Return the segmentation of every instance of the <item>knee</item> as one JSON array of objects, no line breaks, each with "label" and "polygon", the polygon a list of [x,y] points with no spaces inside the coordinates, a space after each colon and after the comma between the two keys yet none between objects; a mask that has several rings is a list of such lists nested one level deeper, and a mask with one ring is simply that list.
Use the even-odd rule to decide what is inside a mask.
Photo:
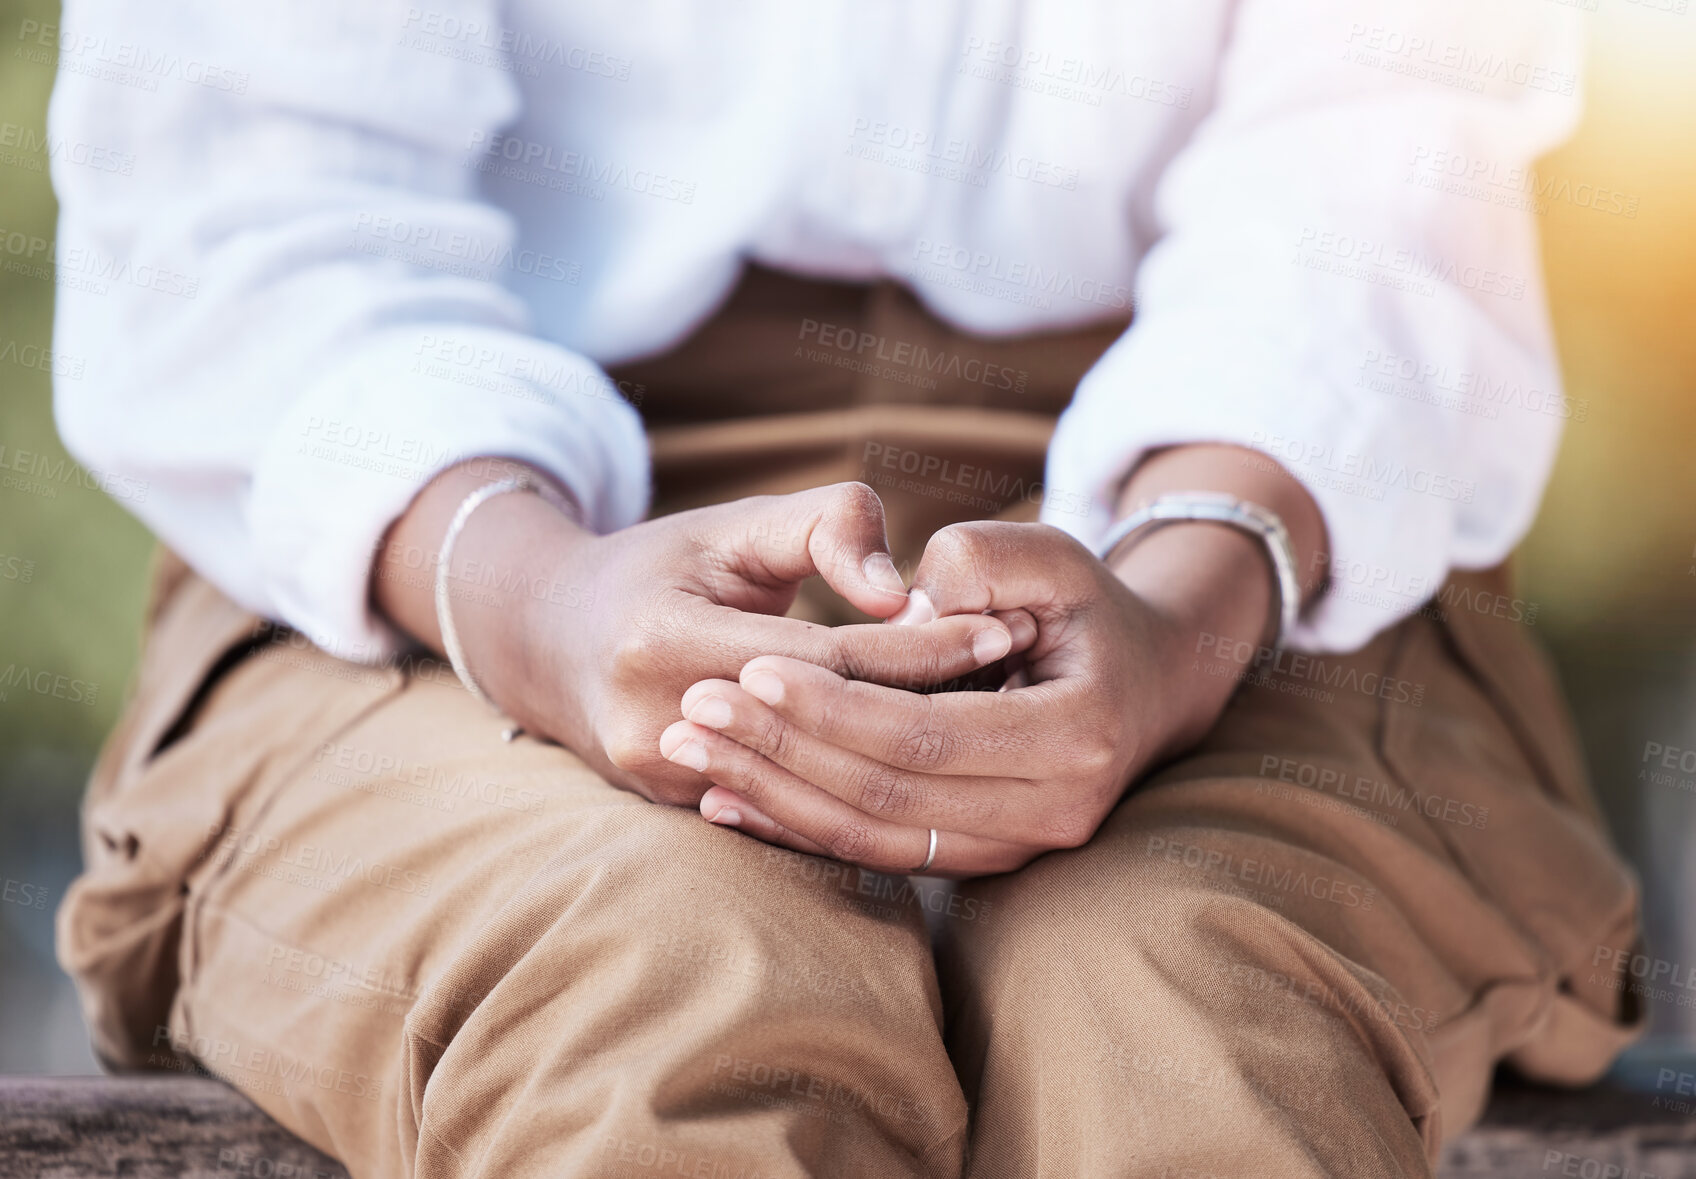
[{"label": "knee", "polygon": [[585,1127],[579,1146],[611,1152],[596,1163],[610,1165],[624,1151],[679,1149],[676,1135],[706,1134],[709,1125],[743,1124],[748,1159],[784,1157],[798,1126],[821,1127],[868,1150],[911,1160],[956,1132],[964,1117],[940,1041],[940,1005],[920,917],[883,914],[845,901],[841,867],[771,848],[677,810],[621,806],[575,824],[563,847],[455,959],[440,987],[477,998],[472,1010],[420,1015],[409,1028],[411,1043],[432,1053],[425,1120],[440,1139],[466,1149],[507,1150],[504,1116],[522,1108],[530,1122]]},{"label": "knee", "polygon": [[703,1027],[754,1010],[776,1019],[802,1013],[817,1023],[861,1021],[918,1000],[921,1011],[941,1019],[922,915],[912,900],[869,885],[859,870],[766,845],[674,807],[618,804],[570,814],[502,852],[486,870],[505,895],[488,897],[483,920],[470,924],[443,953],[443,967],[412,1013],[419,1032],[443,1044],[491,997],[517,990],[529,996],[527,1011],[512,1014],[523,1022],[557,1019],[559,1008],[614,1017],[652,1009],[658,994],[670,1008],[695,1010]]}]

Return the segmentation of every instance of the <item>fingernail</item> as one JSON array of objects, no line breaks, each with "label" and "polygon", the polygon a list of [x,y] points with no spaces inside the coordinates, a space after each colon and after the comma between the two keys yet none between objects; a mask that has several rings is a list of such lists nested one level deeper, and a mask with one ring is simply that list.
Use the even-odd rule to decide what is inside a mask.
[{"label": "fingernail", "polygon": [[905,597],[907,589],[889,554],[881,552],[874,552],[866,557],[862,564],[863,573],[867,580],[874,588]]},{"label": "fingernail", "polygon": [[697,740],[688,740],[666,756],[669,761],[703,773],[708,767],[709,759],[705,745]]},{"label": "fingernail", "polygon": [[775,707],[781,703],[785,692],[785,686],[782,679],[774,672],[768,669],[756,668],[743,676],[741,681],[743,688],[755,697],[770,706]]},{"label": "fingernail", "polygon": [[989,664],[1004,657],[1012,649],[1011,635],[1007,630],[998,627],[980,630],[972,639],[972,649],[974,657],[980,666]]},{"label": "fingernail", "polygon": [[909,591],[907,604],[887,621],[899,625],[920,625],[934,620],[937,616],[933,603],[924,590],[915,588]]},{"label": "fingernail", "polygon": [[688,720],[707,728],[718,730],[730,725],[732,718],[732,710],[730,704],[721,697],[714,695],[707,695],[696,701],[686,715]]},{"label": "fingernail", "polygon": [[1030,647],[1037,637],[1037,629],[1033,620],[1027,615],[1021,612],[1014,612],[1004,619],[1011,633],[1013,645],[1022,649]]},{"label": "fingernail", "polygon": [[742,820],[742,816],[736,808],[728,806],[721,806],[708,820],[712,823],[731,827],[738,827]]}]

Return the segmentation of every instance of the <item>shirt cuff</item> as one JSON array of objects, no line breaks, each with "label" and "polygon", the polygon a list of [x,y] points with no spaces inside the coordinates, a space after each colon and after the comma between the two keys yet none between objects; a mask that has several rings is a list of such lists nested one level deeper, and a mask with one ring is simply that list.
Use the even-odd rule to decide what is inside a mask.
[{"label": "shirt cuff", "polygon": [[[1221,347],[1215,318],[1176,315],[1130,329],[1087,374],[1057,428],[1049,450],[1043,518],[1094,549],[1112,522],[1114,505],[1126,476],[1151,450],[1188,443],[1234,444],[1274,459],[1300,481],[1316,501],[1327,528],[1331,584],[1303,613],[1287,644],[1294,649],[1316,653],[1356,651],[1383,630],[1418,609],[1447,576],[1458,505],[1471,501],[1472,486],[1444,472],[1441,439],[1422,435],[1419,421],[1349,396],[1330,373],[1316,377],[1311,366],[1272,361],[1253,350]],[[1279,372],[1307,372],[1312,385],[1272,377]]]},{"label": "shirt cuff", "polygon": [[648,452],[640,418],[599,366],[577,354],[508,331],[452,325],[394,327],[376,335],[292,405],[256,462],[247,520],[268,595],[278,617],[334,656],[362,663],[380,662],[408,646],[406,638],[371,609],[369,586],[374,556],[388,528],[429,480],[448,467],[483,455],[523,461],[557,478],[581,506],[586,524],[602,534],[639,522],[648,507]]}]

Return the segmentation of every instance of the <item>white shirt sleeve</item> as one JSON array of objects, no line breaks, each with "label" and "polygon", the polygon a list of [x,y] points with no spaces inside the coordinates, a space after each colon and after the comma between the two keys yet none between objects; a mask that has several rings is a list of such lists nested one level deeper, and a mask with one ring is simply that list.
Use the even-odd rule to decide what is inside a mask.
[{"label": "white shirt sleeve", "polygon": [[1566,415],[1541,293],[1532,161],[1568,133],[1577,116],[1577,18],[1555,3],[1461,0],[1243,0],[1228,35],[1210,114],[1165,171],[1155,197],[1161,235],[1139,270],[1136,321],[1085,379],[1050,448],[1048,486],[1094,499],[1088,517],[1052,512],[1051,521],[1092,542],[1106,529],[1116,486],[1149,448],[1196,441],[1237,443],[1277,459],[1314,494],[1329,532],[1331,584],[1291,639],[1302,650],[1345,651],[1359,647],[1436,592],[1449,569],[1485,567],[1504,560],[1532,522]]},{"label": "white shirt sleeve", "polygon": [[108,0],[68,0],[60,40],[79,47],[61,71],[49,117],[57,141],[97,145],[134,166],[110,171],[53,164],[61,204],[57,349],[89,359],[81,380],[60,382],[55,409],[66,446],[107,480],[132,490],[125,500],[173,548],[247,607],[294,625],[322,647],[351,659],[377,660],[396,649],[401,639],[369,610],[368,581],[375,546],[420,487],[445,466],[483,454],[525,460],[558,476],[602,532],[635,523],[646,509],[647,452],[638,417],[593,362],[535,336],[525,305],[501,281],[516,269],[571,283],[572,262],[515,251],[512,219],[481,200],[464,148],[512,119],[519,99],[498,51],[473,38],[432,53],[406,37],[418,19],[498,29],[495,0],[439,0],[423,11],[400,0],[297,0],[261,7],[202,0],[159,6]]}]

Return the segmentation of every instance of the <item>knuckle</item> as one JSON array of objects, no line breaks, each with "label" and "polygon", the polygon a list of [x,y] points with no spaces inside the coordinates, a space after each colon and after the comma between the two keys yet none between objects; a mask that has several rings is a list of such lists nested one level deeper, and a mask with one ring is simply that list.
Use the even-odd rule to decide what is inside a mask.
[{"label": "knuckle", "polygon": [[793,744],[793,734],[789,726],[782,718],[772,714],[768,714],[755,722],[750,735],[751,747],[769,760],[782,763],[791,751]]},{"label": "knuckle", "polygon": [[951,755],[951,743],[944,732],[934,724],[934,714],[928,704],[897,734],[894,744],[896,764],[923,772],[933,771],[946,763]]},{"label": "knuckle", "polygon": [[844,516],[849,518],[882,520],[884,511],[881,499],[873,488],[864,482],[852,481],[835,485],[833,508]]},{"label": "knuckle", "polygon": [[845,819],[838,822],[822,833],[819,842],[831,857],[847,862],[861,862],[869,859],[876,845],[876,839],[869,825],[854,819]]},{"label": "knuckle", "polygon": [[927,545],[926,555],[942,562],[949,567],[967,570],[977,568],[985,558],[988,545],[986,530],[971,521],[947,526],[935,533]]},{"label": "knuckle", "polygon": [[651,765],[657,760],[662,760],[658,753],[657,741],[649,734],[631,727],[622,727],[606,737],[603,742],[603,751],[609,763],[624,773],[635,773]]},{"label": "knuckle", "polygon": [[613,644],[609,653],[607,665],[610,676],[618,683],[632,682],[646,684],[659,667],[667,645],[659,627],[644,619],[637,619]]},{"label": "knuckle", "polygon": [[1043,829],[1043,844],[1050,849],[1069,849],[1082,847],[1093,837],[1099,821],[1092,809],[1082,806],[1073,806],[1057,809]]},{"label": "knuckle", "polygon": [[887,766],[873,765],[865,774],[860,784],[859,792],[861,809],[870,813],[896,817],[906,815],[916,808],[920,792],[918,786],[907,776]]},{"label": "knuckle", "polygon": [[850,680],[863,680],[869,678],[870,667],[853,644],[844,641],[838,629],[833,627],[825,630],[821,638],[820,658],[823,665]]},{"label": "knuckle", "polygon": [[1079,772],[1092,778],[1100,777],[1112,769],[1117,759],[1116,742],[1104,735],[1096,734],[1079,742],[1074,746],[1072,758]]}]

